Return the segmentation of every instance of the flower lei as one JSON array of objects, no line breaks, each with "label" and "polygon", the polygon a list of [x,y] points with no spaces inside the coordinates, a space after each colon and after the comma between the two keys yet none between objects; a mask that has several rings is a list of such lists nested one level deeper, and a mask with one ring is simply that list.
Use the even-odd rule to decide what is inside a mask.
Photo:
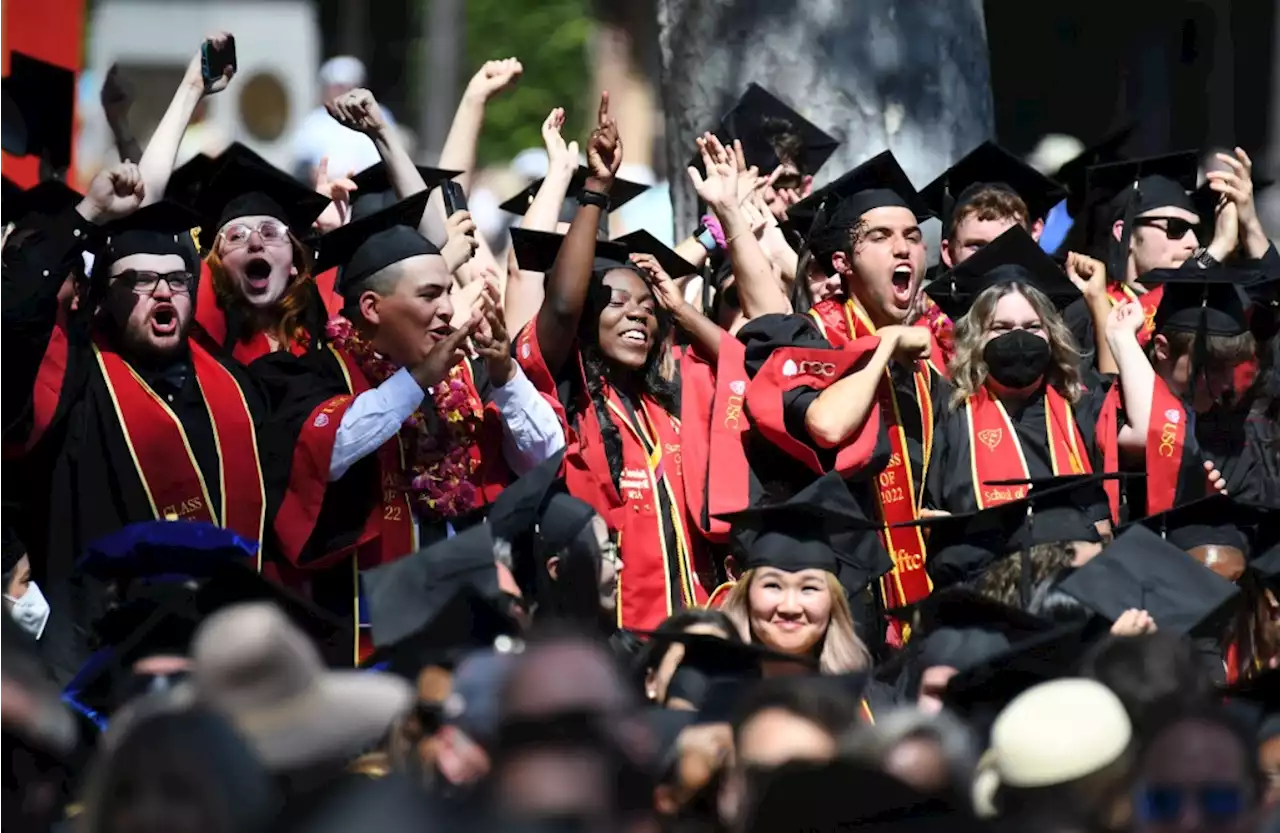
[{"label": "flower lei", "polygon": [[[483,405],[467,382],[460,362],[402,425],[399,438],[405,451],[407,483],[401,484],[421,519],[457,518],[473,509],[480,485],[478,479],[480,458],[477,450],[478,435],[483,422]],[[394,364],[373,350],[369,342],[359,334],[349,320],[339,315],[330,319],[326,327],[326,335],[333,345],[353,357],[370,383],[376,386],[399,370]],[[422,408],[432,401],[439,419],[431,420]]]},{"label": "flower lei", "polygon": [[930,329],[940,346],[945,360],[949,363],[954,354],[954,326],[951,320],[938,306],[932,299],[925,297],[923,316],[926,320]]}]

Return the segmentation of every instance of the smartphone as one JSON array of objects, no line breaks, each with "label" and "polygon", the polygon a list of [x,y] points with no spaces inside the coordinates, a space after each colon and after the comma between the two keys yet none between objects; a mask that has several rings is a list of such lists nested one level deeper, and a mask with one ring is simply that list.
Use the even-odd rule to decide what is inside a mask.
[{"label": "smartphone", "polygon": [[210,86],[222,77],[227,68],[236,69],[236,60],[235,41],[233,36],[228,36],[221,46],[216,46],[209,39],[203,42],[201,50],[201,61],[203,81],[206,87]]},{"label": "smartphone", "polygon": [[459,211],[464,211],[468,209],[465,193],[462,187],[457,181],[447,180],[441,185],[446,217],[451,217]]}]

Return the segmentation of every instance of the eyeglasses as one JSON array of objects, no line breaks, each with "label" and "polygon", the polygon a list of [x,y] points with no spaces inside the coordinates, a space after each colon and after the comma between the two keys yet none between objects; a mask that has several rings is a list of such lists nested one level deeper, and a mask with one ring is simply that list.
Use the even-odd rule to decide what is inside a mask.
[{"label": "eyeglasses", "polygon": [[288,227],[278,220],[265,220],[255,227],[240,223],[233,223],[223,228],[221,236],[228,245],[235,247],[247,245],[252,234],[256,231],[264,243],[269,244],[281,243],[287,240]]},{"label": "eyeglasses", "polygon": [[611,540],[600,547],[602,562],[607,562],[616,565],[620,562],[619,546]]},{"label": "eyeglasses", "polygon": [[1136,793],[1135,808],[1139,818],[1144,822],[1169,824],[1177,821],[1183,814],[1187,801],[1195,804],[1202,819],[1211,826],[1227,823],[1237,818],[1245,811],[1245,796],[1239,787],[1229,784],[1205,784],[1192,787],[1152,784],[1139,788]]},{"label": "eyeglasses", "polygon": [[190,294],[194,281],[194,276],[190,273],[185,271],[166,273],[159,273],[147,271],[125,270],[118,275],[116,279],[129,286],[134,293],[145,296],[152,296],[162,280],[168,285],[171,293],[181,295]]},{"label": "eyeglasses", "polygon": [[1174,241],[1182,239],[1188,231],[1194,232],[1199,241],[1202,227],[1200,223],[1188,221],[1182,218],[1163,216],[1152,216],[1146,217],[1134,218],[1134,226],[1147,227],[1161,229],[1169,240]]}]

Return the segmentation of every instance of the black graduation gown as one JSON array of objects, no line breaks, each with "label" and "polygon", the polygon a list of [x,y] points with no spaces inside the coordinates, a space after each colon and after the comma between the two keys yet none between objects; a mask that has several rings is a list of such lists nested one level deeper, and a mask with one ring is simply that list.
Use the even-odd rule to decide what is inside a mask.
[{"label": "black graduation gown", "polygon": [[[64,279],[92,236],[95,229],[72,209],[42,225],[18,247],[5,249],[2,278],[4,367],[2,407],[6,455],[5,472],[11,494],[21,492],[21,509],[14,523],[28,548],[33,574],[49,601],[52,613],[39,645],[60,684],[69,680],[86,656],[90,624],[104,603],[102,586],[77,572],[74,565],[88,543],[132,523],[155,519],[102,374],[94,358],[87,316],[74,316],[66,321],[66,365],[52,418],[32,444],[35,419],[34,388],[58,318],[57,294]],[[134,368],[165,401],[181,423],[217,513],[221,506],[218,453],[209,413],[186,353],[164,368]],[[260,391],[243,370],[232,363],[221,362],[238,383],[256,427],[262,424],[266,409]]]}]

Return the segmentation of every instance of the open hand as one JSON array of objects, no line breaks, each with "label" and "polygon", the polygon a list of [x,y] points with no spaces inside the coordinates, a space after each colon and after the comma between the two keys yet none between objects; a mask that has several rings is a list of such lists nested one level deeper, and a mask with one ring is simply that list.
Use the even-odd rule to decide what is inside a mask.
[{"label": "open hand", "polygon": [[686,302],[671,277],[662,267],[656,257],[649,253],[633,252],[630,256],[631,261],[644,272],[646,279],[653,290],[656,299],[661,307],[670,312],[680,308]]},{"label": "open hand", "polygon": [[483,319],[483,309],[474,309],[469,319],[451,333],[431,346],[423,360],[409,371],[424,390],[440,383],[449,373],[452,368],[466,357],[465,345],[467,340],[473,336]]},{"label": "open hand", "polygon": [[609,114],[609,94],[605,90],[601,95],[598,112],[597,125],[589,138],[587,150],[588,165],[591,170],[591,176],[603,186],[611,186],[623,157],[623,148],[616,120]]},{"label": "open hand", "polygon": [[1136,636],[1151,633],[1155,633],[1158,629],[1155,621],[1146,610],[1128,609],[1118,617],[1111,627],[1111,634],[1118,636]]},{"label": "open hand", "polygon": [[505,321],[500,291],[495,275],[485,276],[482,293],[480,297],[482,318],[472,338],[477,354],[487,362],[490,379],[495,386],[501,387],[510,381],[515,371],[515,364],[511,350],[511,342]]},{"label": "open hand", "polygon": [[741,204],[738,164],[734,151],[726,148],[713,134],[707,133],[695,140],[705,168],[705,177],[694,167],[688,167],[688,174],[698,196],[718,214],[735,208]]},{"label": "open hand", "polygon": [[1215,209],[1214,234],[1213,239],[1207,247],[1208,253],[1218,261],[1223,262],[1237,247],[1239,240],[1240,225],[1239,220],[1239,210],[1236,203],[1225,196],[1220,196]]},{"label": "open hand", "polygon": [[321,159],[316,171],[316,192],[330,199],[330,203],[313,225],[324,234],[349,222],[351,210],[350,206],[351,194],[359,188],[350,176],[330,178],[328,172],[328,156]]},{"label": "open hand", "polygon": [[115,166],[101,170],[93,179],[77,210],[87,220],[96,224],[103,224],[127,216],[141,207],[146,192],[141,174],[136,163],[124,162]]},{"label": "open hand", "polygon": [[451,274],[472,259],[479,244],[476,236],[477,226],[468,211],[458,211],[446,220],[447,239],[441,253]]},{"label": "open hand", "polygon": [[542,135],[548,158],[548,176],[556,175],[571,177],[578,167],[579,147],[577,141],[566,143],[561,133],[565,120],[565,112],[563,108],[555,108],[549,114],[542,127]]},{"label": "open hand", "polygon": [[493,96],[513,85],[523,72],[522,63],[513,57],[504,59],[487,61],[473,76],[468,83],[464,97],[484,104]]},{"label": "open hand", "polygon": [[325,104],[326,109],[333,118],[345,127],[372,136],[378,135],[387,129],[387,123],[373,94],[368,89],[354,89],[340,95]]},{"label": "open hand", "polygon": [[1239,222],[1243,225],[1248,225],[1257,221],[1256,205],[1254,199],[1254,184],[1252,178],[1252,161],[1242,148],[1236,147],[1233,154],[1217,153],[1215,158],[1227,166],[1227,170],[1211,171],[1206,174],[1211,189],[1231,201],[1237,208]]},{"label": "open hand", "polygon": [[1074,252],[1069,252],[1067,257],[1066,268],[1066,274],[1086,298],[1099,298],[1106,294],[1107,282],[1106,266],[1099,260],[1090,256]]}]

